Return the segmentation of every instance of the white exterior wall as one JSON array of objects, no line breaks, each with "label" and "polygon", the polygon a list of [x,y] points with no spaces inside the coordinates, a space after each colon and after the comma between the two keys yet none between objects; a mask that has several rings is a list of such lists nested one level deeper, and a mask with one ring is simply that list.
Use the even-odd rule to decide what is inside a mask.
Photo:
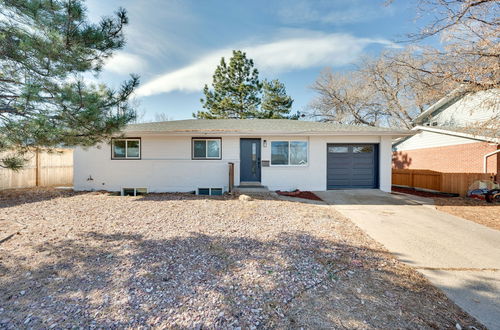
[{"label": "white exterior wall", "polygon": [[[239,185],[239,136],[222,136],[222,160],[191,160],[191,136],[158,136],[141,136],[141,160],[111,160],[111,146],[107,144],[87,149],[77,148],[74,153],[74,190],[97,190],[120,191],[124,188],[147,188],[149,192],[183,192],[194,191],[198,188],[223,188],[226,192],[228,188],[228,162],[235,163],[235,185]],[[276,166],[262,167],[261,183],[271,190],[287,190],[296,189],[316,191],[326,190],[327,150],[327,143],[379,143],[379,181],[381,190],[390,191],[391,183],[391,137],[371,136],[260,136],[256,137],[261,139],[261,160],[270,160],[271,141],[280,140],[309,141],[308,166]],[[263,146],[263,140],[267,140],[267,147]]]},{"label": "white exterior wall", "polygon": [[[195,190],[199,188],[219,188],[228,189],[228,162],[235,162],[235,180],[239,180],[239,137],[223,137],[222,142],[222,160],[191,160],[191,136],[141,136],[141,160],[111,160],[111,146],[107,144],[85,150],[81,148],[77,148],[74,153],[74,190],[98,190],[119,191],[123,188],[147,188],[149,192],[186,192]],[[94,180],[88,180],[89,176]]]},{"label": "white exterior wall", "polygon": [[272,190],[289,190],[296,189],[314,191],[323,191],[327,189],[327,144],[332,143],[379,143],[379,177],[381,190],[390,191],[391,181],[392,141],[391,137],[369,136],[318,136],[300,137],[294,136],[272,137],[262,136],[262,141],[267,139],[267,147],[262,147],[262,160],[270,160],[271,147],[270,142],[280,140],[309,141],[309,161],[307,166],[276,166],[262,167],[262,184],[269,187]]},{"label": "white exterior wall", "polygon": [[465,126],[480,122],[484,122],[500,116],[500,105],[498,101],[500,97],[498,89],[493,91],[482,91],[472,94],[467,95],[462,98],[441,111],[436,113],[431,117],[425,120],[424,123],[427,122],[432,123],[436,122],[438,126]]},{"label": "white exterior wall", "polygon": [[394,147],[395,151],[422,149],[435,147],[439,147],[479,142],[477,140],[461,137],[439,133],[426,131],[421,131],[415,135],[408,138]]},{"label": "white exterior wall", "polygon": [[392,184],[392,138],[387,136],[383,136],[380,140],[381,140],[379,147],[379,189],[387,192],[391,192]]}]

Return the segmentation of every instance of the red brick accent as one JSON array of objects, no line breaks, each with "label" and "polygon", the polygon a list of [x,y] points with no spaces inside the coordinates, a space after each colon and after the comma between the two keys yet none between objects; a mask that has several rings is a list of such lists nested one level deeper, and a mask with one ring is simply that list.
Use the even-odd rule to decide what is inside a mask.
[{"label": "red brick accent", "polygon": [[[500,146],[490,144],[486,142],[473,143],[421,149],[398,151],[393,153],[393,168],[400,169],[427,169],[442,172],[479,173],[483,173],[483,160],[484,155],[500,148]],[[496,154],[488,158],[488,173],[500,173],[500,155]]]}]

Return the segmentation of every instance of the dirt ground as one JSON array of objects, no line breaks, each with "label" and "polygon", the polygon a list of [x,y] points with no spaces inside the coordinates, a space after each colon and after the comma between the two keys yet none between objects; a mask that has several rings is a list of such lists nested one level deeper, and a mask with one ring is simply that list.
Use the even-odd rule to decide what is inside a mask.
[{"label": "dirt ground", "polygon": [[423,197],[432,198],[451,198],[459,196],[456,194],[448,194],[444,193],[427,191],[411,188],[395,186],[393,186],[392,189],[393,192],[409,194]]},{"label": "dirt ground", "polygon": [[435,204],[437,209],[466,219],[486,226],[500,231],[500,203],[489,203],[479,200],[470,198],[458,197],[452,198],[434,198]]},{"label": "dirt ground", "polygon": [[78,193],[49,190],[27,190],[0,193],[0,307],[0,328],[183,328],[202,329],[225,328],[237,329],[276,328],[440,328],[483,328],[412,269],[396,260],[349,221],[327,206],[277,200],[264,196],[247,202],[234,197],[206,197],[178,194],[165,194],[130,197],[111,196],[103,193]]}]

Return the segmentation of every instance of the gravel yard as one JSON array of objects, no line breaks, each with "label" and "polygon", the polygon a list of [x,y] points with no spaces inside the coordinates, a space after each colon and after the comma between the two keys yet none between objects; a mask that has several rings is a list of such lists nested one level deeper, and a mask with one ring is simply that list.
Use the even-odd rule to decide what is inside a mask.
[{"label": "gravel yard", "polygon": [[327,206],[279,200],[264,196],[251,201],[242,201],[234,197],[207,197],[179,194],[154,194],[136,197],[111,196],[104,193],[78,193],[49,190],[26,190],[0,192],[0,296],[0,328],[69,328],[73,327],[128,328],[270,328],[455,328],[458,323],[464,329],[473,326],[481,330],[481,325],[462,311],[417,273],[393,258],[349,221]]}]

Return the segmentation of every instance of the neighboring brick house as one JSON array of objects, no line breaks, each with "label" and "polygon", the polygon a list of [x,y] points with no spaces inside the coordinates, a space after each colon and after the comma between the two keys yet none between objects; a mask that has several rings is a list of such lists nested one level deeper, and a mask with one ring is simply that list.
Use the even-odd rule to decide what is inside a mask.
[{"label": "neighboring brick house", "polygon": [[443,172],[472,173],[493,173],[497,175],[500,171],[500,140],[497,130],[477,129],[481,124],[486,122],[490,124],[494,121],[500,124],[500,95],[498,89],[494,91],[455,95],[444,98],[425,111],[415,119],[417,134],[401,139],[393,144],[393,168],[400,169],[425,169]]}]

